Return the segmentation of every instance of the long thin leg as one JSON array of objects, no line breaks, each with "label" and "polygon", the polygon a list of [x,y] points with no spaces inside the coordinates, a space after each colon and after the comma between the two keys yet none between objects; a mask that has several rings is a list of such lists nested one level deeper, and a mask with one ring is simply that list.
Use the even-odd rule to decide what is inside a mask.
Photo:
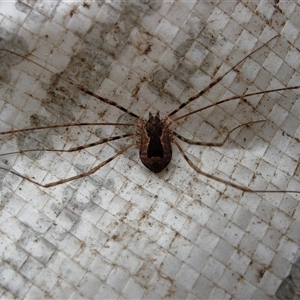
[{"label": "long thin leg", "polygon": [[203,171],[194,164],[187,156],[182,148],[176,140],[171,141],[175,144],[189,165],[198,173],[206,177],[230,186],[237,189],[245,192],[258,193],[300,193],[300,189],[299,191],[293,190],[284,191],[276,190],[254,190],[232,182],[228,181],[227,181],[216,176],[210,174]]},{"label": "long thin leg", "polygon": [[253,54],[259,50],[264,47],[274,39],[278,37],[280,35],[277,35],[252,52],[244,58],[238,62],[235,66],[232,67],[226,72],[225,73],[214,80],[206,87],[201,91],[195,95],[191,97],[183,103],[177,108],[170,113],[169,112],[168,117],[170,117],[179,111],[187,105],[195,100],[201,96],[205,93],[215,85],[221,81],[225,76],[233,70],[240,64]]},{"label": "long thin leg", "polygon": [[243,126],[246,126],[252,124],[261,122],[265,122],[265,120],[257,120],[259,121],[255,121],[242,124],[234,128],[226,135],[225,139],[221,142],[214,142],[216,143],[210,142],[197,142],[190,139],[188,139],[182,136],[175,132],[173,132],[174,135],[183,141],[189,144],[205,146],[212,146],[219,147],[223,146],[226,141],[232,132],[239,128]]},{"label": "long thin leg", "polygon": [[[124,107],[113,101],[102,97],[96,94],[82,86],[74,83],[70,80],[58,74],[56,74],[57,77],[68,83],[72,85],[83,92],[88,94],[103,102],[113,106],[121,110],[122,111],[127,113],[133,117],[138,118],[140,117],[138,116]],[[52,72],[40,64],[24,56],[14,52],[7,49],[0,49],[0,51],[4,51],[10,53],[19,57],[25,59],[38,66],[50,72]]]},{"label": "long thin leg", "polygon": [[16,133],[24,132],[28,131],[32,131],[45,129],[60,128],[64,127],[89,126],[101,126],[105,125],[116,126],[136,126],[136,124],[134,123],[90,123],[84,122],[86,123],[72,123],[57,125],[51,125],[39,127],[34,127],[30,128],[20,129],[13,130],[0,132],[0,135]]},{"label": "long thin leg", "polygon": [[44,184],[42,184],[25,176],[18,173],[14,171],[1,167],[0,168],[1,169],[11,173],[28,181],[42,187],[47,188],[62,184],[88,176],[94,173],[102,167],[123,153],[130,148],[137,144],[137,142],[134,142],[119,151],[113,155],[113,156],[99,164],[95,167],[90,170],[90,171],[74,176],[61,180]]},{"label": "long thin leg", "polygon": [[191,115],[201,111],[205,110],[214,106],[228,102],[234,100],[242,99],[244,98],[253,96],[263,94],[274,92],[278,92],[286,90],[299,89],[300,87],[300,86],[295,86],[291,87],[279,88],[277,89],[269,90],[261,92],[256,92],[247,94],[240,96],[235,96],[219,101],[215,103],[196,110],[176,118],[170,121],[170,123],[173,123],[183,118],[185,118]]},{"label": "long thin leg", "polygon": [[117,140],[128,137],[134,136],[137,134],[135,133],[129,133],[131,134],[126,134],[118,136],[106,138],[99,141],[84,145],[70,148],[71,149],[44,149],[40,148],[36,149],[29,149],[12,152],[0,154],[0,156],[22,153],[38,151],[51,152],[70,152],[79,151],[88,148],[100,145],[101,144],[111,141]]}]

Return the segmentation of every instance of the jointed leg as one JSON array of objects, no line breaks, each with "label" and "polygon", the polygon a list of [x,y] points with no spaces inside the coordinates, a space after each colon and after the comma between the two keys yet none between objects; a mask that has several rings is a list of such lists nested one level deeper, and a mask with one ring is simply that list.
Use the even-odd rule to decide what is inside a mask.
[{"label": "jointed leg", "polygon": [[179,111],[187,105],[195,100],[201,96],[218,83],[229,73],[233,70],[240,64],[244,61],[254,53],[256,52],[267,45],[270,42],[277,37],[279,36],[277,35],[261,46],[255,50],[251,52],[251,53],[241,60],[234,66],[231,68],[221,76],[220,76],[214,80],[206,87],[201,91],[195,95],[191,97],[174,110],[169,114],[168,113],[168,117],[170,117]]},{"label": "jointed leg", "polygon": [[242,99],[248,97],[274,92],[278,92],[286,90],[299,89],[300,89],[300,86],[295,86],[291,87],[279,88],[277,89],[269,90],[261,92],[256,92],[247,94],[240,96],[234,96],[217,102],[204,107],[188,113],[172,120],[170,123],[173,123],[179,120],[187,117],[198,112],[202,111],[215,106],[221,104],[234,100]]},{"label": "jointed leg", "polygon": [[176,140],[171,141],[175,144],[189,165],[198,173],[206,177],[225,184],[232,187],[245,192],[258,193],[267,193],[265,192],[272,193],[300,193],[300,189],[299,191],[291,190],[282,191],[278,190],[257,190],[248,188],[238,184],[232,183],[234,182],[227,181],[216,176],[210,174],[203,171],[194,164],[187,156],[182,148]]},{"label": "jointed leg", "polygon": [[[57,77],[66,82],[70,84],[81,91],[88,94],[97,99],[101,101],[110,105],[114,106],[122,111],[127,113],[132,116],[136,118],[139,118],[139,116],[138,116],[124,107],[113,101],[102,97],[96,94],[82,86],[76,84],[70,80],[58,74],[56,74]],[[14,52],[7,49],[0,49],[0,51],[4,51],[12,54],[27,60],[36,65],[50,72],[49,70],[40,64],[24,56]]]},{"label": "jointed leg", "polygon": [[27,128],[23,129],[19,129],[7,131],[0,132],[0,135],[17,133],[31,131],[56,128],[83,126],[108,126],[106,125],[113,126],[136,126],[136,124],[132,123],[102,123],[104,122],[96,123],[90,123],[86,122],[84,123],[71,123],[59,125],[52,125],[37,127]]},{"label": "jointed leg", "polygon": [[4,170],[33,183],[37,185],[45,188],[52,187],[58,185],[75,180],[88,176],[94,173],[102,167],[123,153],[130,148],[137,144],[137,142],[134,142],[122,149],[106,160],[90,170],[90,171],[74,176],[61,180],[45,184],[42,184],[38,182],[16,172],[2,167],[0,167],[0,169]]},{"label": "jointed leg", "polygon": [[260,121],[255,121],[242,124],[234,128],[226,135],[225,139],[221,142],[216,143],[210,142],[197,142],[190,139],[188,139],[180,135],[175,132],[173,132],[174,135],[183,141],[189,144],[199,145],[204,146],[212,146],[219,147],[223,146],[226,141],[232,132],[239,128],[243,126],[246,126],[252,124],[261,122],[265,122],[265,120],[258,120]]},{"label": "jointed leg", "polygon": [[103,144],[104,143],[112,141],[117,140],[128,137],[134,136],[137,134],[135,133],[129,133],[131,134],[126,134],[118,136],[106,138],[99,141],[84,145],[70,148],[71,149],[31,149],[23,150],[12,152],[0,154],[0,156],[22,153],[38,151],[57,152],[70,152],[79,151],[88,148]]}]

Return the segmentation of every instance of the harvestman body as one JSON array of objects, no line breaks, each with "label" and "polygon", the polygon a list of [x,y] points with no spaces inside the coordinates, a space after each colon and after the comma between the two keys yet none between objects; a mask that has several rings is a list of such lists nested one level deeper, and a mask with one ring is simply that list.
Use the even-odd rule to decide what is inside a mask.
[{"label": "harvestman body", "polygon": [[150,170],[155,173],[158,173],[165,169],[170,162],[172,158],[172,148],[171,143],[172,137],[172,133],[166,120],[167,119],[160,120],[158,112],[154,117],[150,112],[148,121],[144,121],[141,129],[140,142],[140,158],[143,164]]},{"label": "harvestman body", "polygon": [[[145,166],[154,173],[158,173],[165,169],[170,162],[172,157],[172,148],[171,143],[175,144],[187,162],[197,173],[245,192],[261,192],[280,193],[285,192],[296,193],[300,193],[300,191],[294,190],[283,191],[277,190],[254,190],[225,180],[205,172],[200,169],[189,159],[180,145],[174,138],[175,136],[185,142],[190,144],[206,146],[222,146],[233,131],[243,126],[259,122],[263,122],[265,120],[251,122],[237,126],[228,133],[223,142],[217,143],[210,143],[196,142],[186,138],[173,131],[170,127],[173,123],[188,116],[217,105],[231,101],[262,94],[300,88],[300,86],[282,88],[232,97],[207,106],[173,119],[169,118],[184,107],[204,94],[212,87],[222,80],[225,76],[251,55],[263,47],[278,36],[277,35],[244,58],[222,75],[211,82],[208,86],[198,93],[187,100],[161,120],[158,112],[154,117],[150,112],[148,121],[142,118],[116,103],[100,96],[80,85],[75,84],[68,79],[64,78],[60,75],[55,75],[84,92],[110,105],[114,106],[133,117],[139,119],[138,124],[110,123],[75,123],[23,129],[0,132],[0,134],[6,134],[51,128],[55,128],[73,126],[98,125],[112,125],[133,126],[137,127],[137,132],[128,134],[121,135],[104,139],[97,142],[65,150],[33,149],[0,154],[0,156],[5,155],[35,151],[46,151],[69,152],[77,151],[105,143],[111,141],[138,135],[138,140],[125,147],[109,158],[87,172],[82,174],[46,184],[42,184],[14,171],[1,167],[0,169],[7,171],[29,181],[42,187],[51,187],[84,177],[92,174],[133,146],[138,145],[140,150],[140,159]],[[35,62],[11,51],[4,49],[0,49],[0,51],[5,51],[28,60],[38,66],[47,70],[46,68]]]}]

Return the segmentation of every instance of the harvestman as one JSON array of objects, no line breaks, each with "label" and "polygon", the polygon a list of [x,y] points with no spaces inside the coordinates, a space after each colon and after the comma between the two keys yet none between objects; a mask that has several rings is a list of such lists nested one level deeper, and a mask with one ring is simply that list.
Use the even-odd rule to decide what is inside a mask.
[{"label": "harvestman", "polygon": [[[61,79],[83,92],[94,97],[103,102],[113,106],[139,120],[136,124],[114,123],[75,123],[59,125],[54,125],[0,132],[0,135],[32,131],[45,129],[75,126],[96,125],[102,125],[134,126],[137,128],[136,132],[103,139],[93,143],[71,148],[67,150],[33,149],[0,154],[0,156],[35,151],[46,151],[69,152],[78,151],[112,141],[134,136],[138,136],[138,140],[130,144],[117,152],[112,156],[87,172],[58,181],[42,184],[30,178],[11,170],[1,167],[0,168],[44,188],[52,187],[58,185],[84,177],[92,174],[133,146],[139,146],[140,158],[143,164],[150,170],[155,173],[161,172],[170,163],[172,156],[172,148],[171,143],[175,144],[189,165],[198,173],[209,178],[245,192],[292,193],[300,193],[300,191],[294,190],[280,191],[282,190],[259,190],[251,189],[235,183],[227,181],[205,172],[196,166],[185,153],[183,149],[174,137],[175,137],[189,144],[204,146],[213,146],[218,147],[223,146],[230,134],[237,129],[243,126],[259,122],[263,122],[263,120],[245,123],[238,126],[231,130],[222,142],[216,143],[211,143],[197,142],[186,138],[180,135],[170,128],[172,124],[191,115],[220,104],[253,96],[268,93],[300,88],[299,86],[288,87],[246,94],[239,96],[234,96],[185,114],[174,119],[169,119],[186,106],[204,94],[211,88],[221,81],[228,73],[232,71],[241,63],[254,53],[264,47],[271,41],[278,36],[276,36],[252,52],[223,74],[214,80],[204,89],[188,99],[161,120],[158,112],[154,117],[150,112],[148,121],[115,102],[102,97],[96,94],[82,86],[76,84],[60,75],[55,75]],[[44,69],[48,70],[41,65],[21,55],[5,49],[0,50],[10,53],[27,60]]]}]

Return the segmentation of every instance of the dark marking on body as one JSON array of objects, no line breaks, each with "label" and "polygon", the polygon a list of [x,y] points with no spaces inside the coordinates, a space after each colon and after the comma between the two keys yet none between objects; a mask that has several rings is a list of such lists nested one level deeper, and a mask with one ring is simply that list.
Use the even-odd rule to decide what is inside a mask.
[{"label": "dark marking on body", "polygon": [[150,170],[155,173],[161,172],[170,163],[172,156],[171,138],[172,134],[171,129],[170,131],[166,118],[161,120],[158,112],[154,117],[150,112],[148,121],[143,120],[140,138],[140,158],[143,164]]}]

